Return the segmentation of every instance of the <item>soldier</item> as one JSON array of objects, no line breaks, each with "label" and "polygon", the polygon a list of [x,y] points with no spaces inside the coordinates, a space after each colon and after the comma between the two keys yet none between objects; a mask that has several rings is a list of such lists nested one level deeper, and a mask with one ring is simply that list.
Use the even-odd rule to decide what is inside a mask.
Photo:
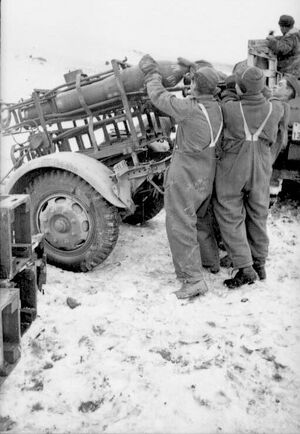
[{"label": "soldier", "polygon": [[[292,128],[294,122],[300,123],[299,103],[300,93],[300,80],[297,80],[295,76],[290,74],[285,74],[273,91],[273,98],[277,98],[283,102],[286,114],[288,118],[288,123]],[[275,169],[281,166],[280,159],[277,165],[276,160],[282,150],[286,147],[287,143],[288,126],[278,134],[279,141],[272,148],[272,155]],[[280,176],[280,171],[274,171],[271,178],[270,185],[270,192],[273,196],[277,195],[281,188],[282,184],[282,180]]]},{"label": "soldier", "polygon": [[277,97],[278,98],[282,101],[286,101],[286,102],[297,97],[300,97],[300,79],[298,79],[294,76],[290,74],[286,74],[278,83],[273,92],[273,96]]},{"label": "soldier", "polygon": [[215,145],[221,133],[223,125],[221,109],[213,96],[219,79],[216,71],[210,67],[203,67],[192,71],[191,96],[184,99],[178,98],[163,87],[157,63],[148,55],[144,55],[139,64],[140,68],[144,73],[149,97],[155,106],[163,112],[173,117],[178,125],[174,152],[167,179],[165,191],[166,228],[176,274],[178,279],[182,282],[181,290],[174,292],[178,298],[187,298],[199,295],[204,295],[208,290],[206,283],[203,276],[200,249],[205,265],[212,267],[219,267],[219,253],[207,211],[212,192],[216,166]]},{"label": "soldier", "polygon": [[283,104],[278,100],[267,101],[262,93],[265,83],[263,71],[256,67],[248,67],[242,72],[236,74],[237,90],[240,95],[240,100],[227,99],[222,105],[224,120],[224,139],[222,145],[223,154],[218,163],[216,174],[216,197],[214,201],[214,208],[225,246],[234,267],[238,271],[233,278],[225,280],[223,284],[232,289],[247,283],[253,283],[258,277],[262,280],[266,278],[265,263],[268,251],[268,239],[266,229],[269,201],[269,185],[272,172],[272,162],[271,146],[278,141],[278,132],[285,128],[287,121]]},{"label": "soldier", "polygon": [[270,49],[277,55],[278,63],[278,71],[284,74],[289,73],[294,75],[299,78],[300,76],[300,32],[298,28],[294,28],[294,17],[287,15],[282,15],[279,20],[279,26],[283,36],[273,36],[273,33],[267,37],[267,44]]}]

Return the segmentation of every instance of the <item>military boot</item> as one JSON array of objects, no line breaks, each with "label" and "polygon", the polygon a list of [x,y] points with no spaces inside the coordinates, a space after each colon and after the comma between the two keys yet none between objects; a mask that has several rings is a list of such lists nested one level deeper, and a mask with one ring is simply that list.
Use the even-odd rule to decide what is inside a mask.
[{"label": "military boot", "polygon": [[178,299],[182,299],[191,298],[200,295],[204,295],[207,291],[208,293],[208,288],[206,282],[203,280],[200,281],[191,283],[184,282],[181,287],[180,290],[176,291],[175,294],[176,295]]},{"label": "military boot", "polygon": [[254,260],[253,267],[253,268],[257,274],[260,280],[265,280],[266,278],[266,272],[264,263],[262,263],[259,261]]},{"label": "military boot", "polygon": [[208,265],[204,265],[203,263],[203,267],[209,271],[213,274],[217,274],[220,270],[220,265],[218,264]]},{"label": "military boot", "polygon": [[233,289],[241,286],[245,284],[253,284],[256,279],[257,279],[257,275],[252,266],[241,268],[240,268],[234,277],[226,280],[222,283],[230,289]]},{"label": "military boot", "polygon": [[227,255],[221,258],[220,261],[220,266],[224,268],[231,268],[233,265],[232,261],[228,254]]}]

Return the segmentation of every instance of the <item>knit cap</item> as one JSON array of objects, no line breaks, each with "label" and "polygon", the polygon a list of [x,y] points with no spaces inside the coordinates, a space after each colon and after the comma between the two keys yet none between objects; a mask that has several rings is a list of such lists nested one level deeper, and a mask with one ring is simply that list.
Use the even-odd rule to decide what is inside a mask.
[{"label": "knit cap", "polygon": [[219,81],[219,77],[217,72],[214,68],[206,66],[198,68],[194,72],[193,77],[196,84],[196,88],[199,92],[204,93],[212,94],[215,90]]},{"label": "knit cap", "polygon": [[226,77],[225,82],[226,88],[229,89],[235,89],[236,82],[236,78],[235,74],[233,74]]},{"label": "knit cap", "polygon": [[293,26],[295,22],[293,17],[289,15],[284,15],[280,16],[278,24],[281,26],[286,27],[291,27]]},{"label": "knit cap", "polygon": [[260,93],[263,89],[265,85],[265,77],[263,71],[255,66],[251,66],[246,68],[245,70],[240,72],[236,74],[237,82],[243,93],[249,95],[254,95]]}]

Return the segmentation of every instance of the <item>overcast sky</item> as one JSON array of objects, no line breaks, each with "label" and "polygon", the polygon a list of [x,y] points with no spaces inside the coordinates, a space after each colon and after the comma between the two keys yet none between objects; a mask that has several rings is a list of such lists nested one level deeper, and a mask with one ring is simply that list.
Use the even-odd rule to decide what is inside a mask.
[{"label": "overcast sky", "polygon": [[63,56],[88,62],[96,63],[98,59],[124,58],[135,50],[139,53],[150,53],[157,58],[173,60],[180,55],[193,59],[202,58],[212,61],[226,62],[232,64],[246,57],[247,51],[247,40],[264,38],[270,29],[274,29],[279,35],[278,18],[281,14],[290,14],[295,17],[296,25],[300,25],[300,0],[141,0],[1,0],[2,22],[2,53],[14,53],[44,57]]}]

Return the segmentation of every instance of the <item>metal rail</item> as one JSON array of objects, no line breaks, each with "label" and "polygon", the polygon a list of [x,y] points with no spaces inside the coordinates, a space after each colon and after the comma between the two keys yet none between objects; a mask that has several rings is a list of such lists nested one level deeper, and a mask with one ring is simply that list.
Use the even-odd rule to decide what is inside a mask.
[{"label": "metal rail", "polygon": [[[3,104],[8,113],[8,122],[2,126],[2,136],[14,136],[26,134],[27,139],[21,143],[12,146],[11,153],[14,169],[27,161],[40,156],[58,151],[70,151],[81,152],[99,160],[111,158],[113,162],[131,158],[134,166],[140,167],[139,154],[148,150],[147,144],[159,139],[170,140],[163,135],[159,119],[161,115],[152,104],[145,89],[126,93],[123,84],[120,69],[125,67],[124,61],[112,60],[112,69],[103,73],[85,77],[78,71],[75,79],[50,90],[40,89],[35,89],[31,98],[14,104]],[[119,95],[95,104],[87,104],[82,91],[83,86],[103,80],[113,75],[115,76]],[[56,96],[71,90],[76,90],[81,107],[63,113],[59,112],[56,103]],[[31,119],[24,119],[24,111],[32,107],[37,115]],[[167,89],[173,92],[183,92],[186,87],[177,86]],[[50,113],[45,113],[42,105],[46,103]],[[155,117],[156,126],[152,123]],[[139,135],[135,128],[139,127]]]}]

